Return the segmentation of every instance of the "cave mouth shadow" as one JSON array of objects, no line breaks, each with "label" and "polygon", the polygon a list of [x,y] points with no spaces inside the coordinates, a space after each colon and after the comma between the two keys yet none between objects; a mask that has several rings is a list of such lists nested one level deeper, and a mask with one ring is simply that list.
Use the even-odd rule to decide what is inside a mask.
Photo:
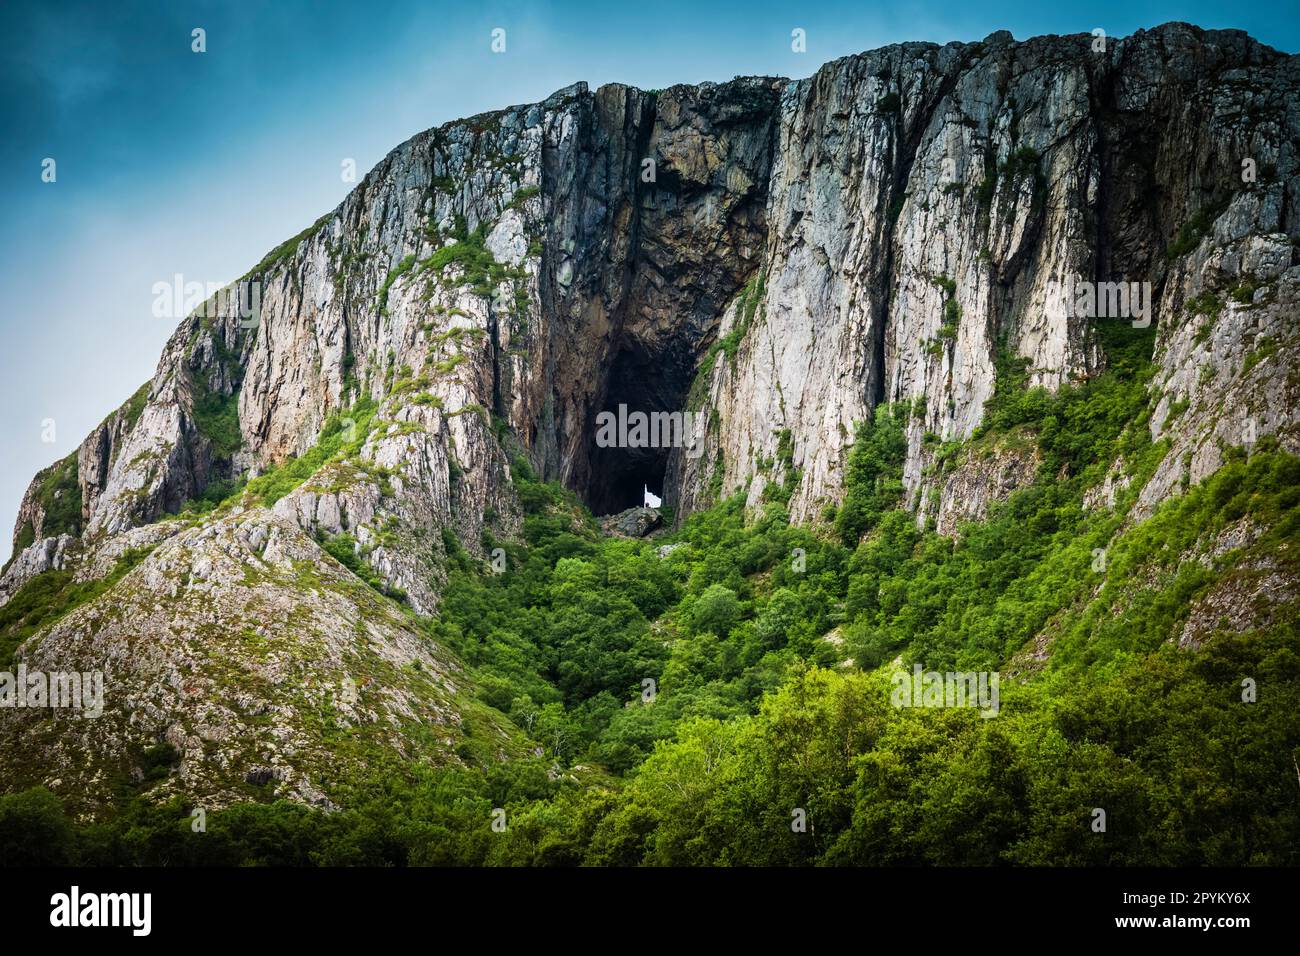
[{"label": "cave mouth shadow", "polygon": [[[615,454],[607,454],[605,466],[615,472],[600,483],[599,493],[590,495],[588,503],[594,514],[612,514],[643,505],[646,488],[657,497],[662,498],[662,489],[667,466],[667,449],[602,449],[603,452],[623,453],[624,457],[620,462]],[[652,456],[631,454],[639,451],[656,451],[664,454]]]},{"label": "cave mouth shadow", "polygon": [[597,415],[605,410],[618,415],[620,405],[626,406],[627,413],[684,412],[694,373],[694,350],[684,341],[663,344],[679,346],[649,350],[639,344],[628,343],[621,348],[611,364],[603,403],[591,412],[588,454],[590,477],[582,498],[595,515],[614,514],[643,504],[645,489],[661,499],[666,498],[665,480],[672,447],[601,447],[597,442]]}]

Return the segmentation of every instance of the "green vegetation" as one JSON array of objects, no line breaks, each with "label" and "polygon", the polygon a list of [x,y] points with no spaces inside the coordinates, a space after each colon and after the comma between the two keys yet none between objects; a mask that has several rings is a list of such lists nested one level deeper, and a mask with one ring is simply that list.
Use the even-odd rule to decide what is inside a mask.
[{"label": "green vegetation", "polygon": [[327,419],[316,444],[302,456],[289,458],[248,482],[238,495],[269,507],[294,490],[318,472],[327,463],[356,459],[370,432],[378,406],[372,399],[367,398],[348,409]]},{"label": "green vegetation", "polygon": [[87,582],[75,582],[70,572],[59,570],[46,571],[28,580],[0,610],[0,670],[11,670],[14,653],[21,644],[39,631],[51,625],[68,613],[106,592],[141,561],[151,549],[130,549],[119,558],[111,572],[103,578]]},{"label": "green vegetation", "polygon": [[195,426],[211,443],[214,458],[228,459],[239,450],[243,442],[238,411],[238,393],[226,394],[209,388],[196,378],[193,411]]},{"label": "green vegetation", "polygon": [[262,275],[270,271],[279,264],[292,258],[303,241],[316,234],[332,216],[333,212],[323,215],[311,225],[299,233],[274,248],[249,272],[240,281],[254,275]]},{"label": "green vegetation", "polygon": [[986,158],[987,174],[976,190],[976,200],[979,207],[986,210],[990,207],[996,194],[999,180],[1005,180],[1013,184],[1026,177],[1031,177],[1033,182],[1032,200],[1035,206],[1040,206],[1046,197],[1046,180],[1040,168],[1041,154],[1029,147],[1020,147],[1009,155],[1007,160],[996,166],[990,153]]},{"label": "green vegetation", "polygon": [[[188,370],[192,394],[192,411],[195,428],[210,441],[214,459],[229,460],[242,446],[243,440],[238,411],[238,400],[242,369],[238,354],[239,344],[244,334],[242,330],[236,332],[236,344],[234,350],[227,344],[222,330],[213,326],[207,318],[199,318],[190,345],[191,356],[202,335],[206,335],[215,359],[215,369],[200,372],[192,368]],[[219,384],[214,387],[209,377],[216,373]],[[229,392],[222,386],[223,382],[229,383]]]},{"label": "green vegetation", "polygon": [[903,496],[902,475],[902,462],[906,449],[905,424],[910,411],[905,404],[878,406],[872,423],[868,426],[859,426],[849,458],[846,493],[835,520],[835,529],[846,546],[855,546],[868,528],[876,526],[885,512],[897,508]]},{"label": "green vegetation", "polygon": [[3,570],[7,570],[9,565],[19,553],[32,545],[35,541],[35,534],[33,525],[31,521],[27,520],[23,524],[19,530],[15,542],[14,553],[4,567]]},{"label": "green vegetation", "polygon": [[996,167],[992,167],[985,175],[976,190],[976,200],[979,207],[985,210],[989,209],[995,196],[998,176]]},{"label": "green vegetation", "polygon": [[41,478],[36,497],[37,502],[43,513],[42,535],[47,538],[63,534],[78,535],[81,531],[83,502],[78,472],[78,453],[73,452],[46,471]]},{"label": "green vegetation", "polygon": [[390,289],[394,282],[402,276],[410,272],[415,267],[416,259],[415,254],[408,254],[387,275],[379,290],[377,297],[378,308],[381,314],[388,314],[387,305],[387,300]]},{"label": "green vegetation", "polygon": [[1046,199],[1047,182],[1040,166],[1041,155],[1030,147],[1020,147],[1011,154],[1000,170],[1002,177],[1013,184],[1024,178],[1029,178],[1032,182],[1032,197],[1031,201],[1035,208],[1040,207]]},{"label": "green vegetation", "polygon": [[[1300,863],[1300,817],[1294,763],[1300,756],[1300,613],[1284,604],[1246,631],[1201,618],[1210,631],[1195,652],[1178,646],[1191,606],[1216,589],[1248,588],[1258,560],[1292,575],[1300,569],[1300,461],[1264,439],[1143,521],[1132,520],[1131,505],[1167,448],[1149,439],[1152,330],[1099,322],[1107,371],[1055,394],[1028,388],[1026,363],[1001,354],[984,426],[970,444],[1030,442],[1043,464],[1036,480],[951,539],[920,525],[903,500],[902,465],[911,406],[881,406],[859,429],[849,458],[844,501],[827,526],[795,526],[779,497],[748,513],[741,493],[688,518],[662,557],[655,542],[605,538],[572,493],[540,481],[522,458],[511,469],[524,517],[522,542],[506,543],[507,571],[495,575],[444,528],[438,550],[448,576],[438,618],[408,618],[465,663],[481,703],[506,716],[542,755],[501,762],[463,742],[464,764],[357,782],[341,799],[347,809],[326,815],[283,803],[248,803],[208,814],[208,833],[192,834],[185,804],[128,796],[98,823],[71,823],[56,800],[32,790],[0,798],[0,845],[7,861],[113,863],[812,865],[816,864],[1243,865]],[[997,670],[1003,675],[996,719],[965,708],[897,708],[890,701],[893,662],[936,670]],[[1244,548],[1196,561],[1185,556],[1246,519],[1262,529]],[[1084,496],[1118,459],[1131,481],[1111,508],[1084,508]],[[354,541],[339,537],[325,548],[364,577]],[[1108,832],[1091,832],[1093,807],[1106,808]],[[792,440],[781,435],[776,459],[792,467]],[[1261,688],[1256,703],[1241,701],[1246,677]],[[507,831],[491,832],[494,807],[506,810]],[[806,833],[790,827],[796,809],[807,814]]]},{"label": "green vegetation", "polygon": [[142,415],[147,402],[152,380],[149,380],[142,384],[127,402],[125,406],[125,420],[128,430],[134,428]]},{"label": "green vegetation", "polygon": [[516,190],[507,208],[520,209],[531,199],[541,193],[541,188],[538,186],[525,186]]},{"label": "green vegetation", "polygon": [[1037,174],[1040,160],[1040,153],[1029,147],[1020,147],[1009,155],[1008,159],[1001,166],[1001,174],[1008,179],[1013,180]]},{"label": "green vegetation", "polygon": [[727,333],[712,344],[698,367],[688,403],[690,408],[698,409],[718,355],[725,354],[733,368],[740,344],[752,326],[756,313],[766,294],[765,284],[766,276],[760,273],[742,288],[736,308],[736,321]]},{"label": "green vegetation", "polygon": [[790,428],[782,428],[778,434],[778,443],[775,458],[783,476],[780,486],[770,481],[765,485],[763,491],[763,500],[767,502],[774,501],[783,505],[788,504],[801,479],[801,471],[795,467],[793,458],[794,452],[793,436]]},{"label": "green vegetation", "polygon": [[940,288],[944,295],[943,320],[935,338],[928,341],[926,349],[927,353],[934,356],[942,354],[944,343],[955,340],[962,313],[961,308],[955,297],[956,282],[947,276],[937,276],[933,281]]},{"label": "green vegetation", "polygon": [[[79,477],[78,453],[74,452],[38,474],[36,480],[35,503],[43,515],[41,529],[43,537],[56,537],[63,534],[77,536],[81,533],[83,500]],[[0,574],[6,571],[20,553],[36,542],[36,530],[30,518],[17,531],[13,553],[0,570]]]},{"label": "green vegetation", "polygon": [[[521,281],[528,275],[524,270],[512,268],[497,262],[486,246],[487,226],[483,224],[470,233],[463,217],[458,216],[451,237],[454,241],[437,249],[418,264],[420,273],[430,273],[439,276],[454,263],[459,265],[463,271],[458,284],[470,287],[475,294],[487,297],[492,295],[495,288],[506,280]],[[525,187],[516,194],[525,193],[531,187]]]},{"label": "green vegetation", "polygon": [[1280,345],[1277,340],[1268,336],[1262,336],[1254,348],[1247,356],[1243,364],[1242,374],[1248,373],[1259,364],[1275,355]]},{"label": "green vegetation", "polygon": [[361,557],[361,547],[353,536],[346,532],[330,536],[321,536],[319,540],[323,549],[364,582],[376,590],[400,600],[405,596],[398,589],[388,587],[370,565]]},{"label": "green vegetation", "polygon": [[1195,250],[1205,236],[1209,234],[1215,221],[1228,206],[1231,197],[1221,197],[1196,211],[1189,220],[1182,225],[1166,250],[1166,258],[1172,260]]},{"label": "green vegetation", "polygon": [[374,424],[379,405],[367,397],[346,410],[329,417],[324,424],[316,444],[301,456],[292,456],[252,479],[218,479],[209,483],[200,496],[187,502],[180,512],[180,517],[192,519],[211,514],[222,515],[236,504],[271,506],[314,476],[325,464],[346,464],[358,472],[379,480],[382,489],[388,486],[389,474],[377,466],[361,463],[359,453]]},{"label": "green vegetation", "polygon": [[1223,300],[1218,298],[1214,293],[1202,293],[1198,295],[1194,295],[1183,304],[1187,309],[1188,315],[1207,316],[1217,319],[1218,313],[1223,311]]},{"label": "green vegetation", "polygon": [[896,227],[909,194],[904,191],[900,191],[894,195],[887,212],[887,219],[889,230],[892,232]]},{"label": "green vegetation", "polygon": [[1223,301],[1210,292],[1205,292],[1198,296],[1191,297],[1183,304],[1188,314],[1194,317],[1205,317],[1206,321],[1202,322],[1198,327],[1193,340],[1198,344],[1203,344],[1208,341],[1223,308]]},{"label": "green vegetation", "polygon": [[1233,300],[1243,305],[1250,305],[1253,301],[1254,295],[1260,284],[1251,276],[1244,276],[1237,284],[1233,286],[1229,293]]}]

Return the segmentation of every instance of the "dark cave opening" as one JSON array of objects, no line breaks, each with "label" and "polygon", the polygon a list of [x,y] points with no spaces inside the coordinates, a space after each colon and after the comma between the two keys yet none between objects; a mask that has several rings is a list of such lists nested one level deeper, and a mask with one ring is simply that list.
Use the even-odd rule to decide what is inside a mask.
[{"label": "dark cave opening", "polygon": [[[593,473],[593,492],[589,497],[589,504],[595,514],[607,514],[620,512],[643,504],[645,487],[657,495],[662,487],[667,465],[667,454],[650,456],[633,453],[629,448],[626,460],[602,463],[607,467],[613,467],[613,473],[604,481],[597,483]],[[656,449],[648,449],[644,451],[661,451]],[[600,467],[593,461],[593,468]]]},{"label": "dark cave opening", "polygon": [[647,417],[655,413],[683,413],[694,371],[694,349],[676,341],[673,347],[651,350],[639,343],[626,343],[614,358],[606,385],[605,401],[591,416],[589,447],[590,476],[584,498],[594,514],[611,514],[642,505],[646,488],[657,497],[664,498],[666,475],[671,447],[630,447],[624,442],[604,448],[599,441],[598,418],[601,412],[608,412],[617,420],[623,405],[625,421],[638,412]]}]

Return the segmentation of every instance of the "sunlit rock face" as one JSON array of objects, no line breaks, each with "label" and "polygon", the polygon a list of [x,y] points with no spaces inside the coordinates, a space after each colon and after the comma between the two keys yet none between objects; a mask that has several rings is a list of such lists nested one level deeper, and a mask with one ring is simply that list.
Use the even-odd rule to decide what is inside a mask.
[{"label": "sunlit rock face", "polygon": [[[1221,463],[1221,444],[1240,445],[1244,429],[1277,434],[1288,449],[1297,445],[1293,348],[1242,375],[1245,358],[1258,342],[1293,343],[1297,177],[1291,147],[1299,118],[1288,102],[1298,63],[1235,32],[1207,32],[1175,24],[1098,47],[1091,36],[1037,38],[1020,44],[998,33],[975,45],[903,45],[837,61],[783,90],[771,180],[760,301],[724,311],[718,334],[742,333],[728,360],[715,362],[707,378],[708,454],[676,463],[667,498],[687,510],[709,499],[708,489],[747,489],[752,504],[786,467],[799,470],[790,510],[799,519],[813,518],[840,496],[846,448],[876,402],[908,402],[913,408],[904,480],[921,516],[972,513],[953,493],[984,500],[996,486],[1015,487],[999,473],[984,490],[932,476],[934,447],[972,434],[993,391],[998,353],[1027,359],[1029,384],[1053,388],[1094,375],[1103,361],[1091,317],[1069,307],[1061,290],[1073,281],[1146,283],[1150,321],[1157,325],[1162,404],[1186,403],[1175,444],[1146,495],[1154,504],[1188,476],[1196,481]],[[1207,292],[1224,300],[1245,281],[1249,302],[1226,305],[1208,340],[1187,304]],[[788,463],[777,453],[787,428]],[[1155,437],[1164,433],[1162,412],[1152,424]],[[1245,160],[1256,176],[1243,182]]]}]

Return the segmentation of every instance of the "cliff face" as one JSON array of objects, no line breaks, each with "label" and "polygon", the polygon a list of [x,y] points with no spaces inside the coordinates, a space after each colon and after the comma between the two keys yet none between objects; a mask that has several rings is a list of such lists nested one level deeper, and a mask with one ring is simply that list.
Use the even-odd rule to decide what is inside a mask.
[{"label": "cliff face", "polygon": [[[809,522],[838,501],[853,429],[882,401],[911,404],[905,479],[912,507],[947,533],[1031,478],[1038,463],[1006,448],[939,466],[936,449],[975,430],[1007,359],[1023,359],[1029,384],[1055,388],[1098,371],[1097,322],[1130,320],[1072,315],[1059,289],[1070,281],[1148,283],[1158,369],[1152,433],[1173,445],[1142,497],[1144,509],[1216,469],[1226,449],[1276,433],[1284,448],[1300,450],[1295,349],[1300,192],[1295,145],[1300,139],[1300,63],[1235,32],[1205,32],[1176,23],[1094,49],[1091,36],[896,46],[832,62],[805,81],[753,78],[658,91],[575,85],[546,100],[430,129],[392,151],[336,210],[267,256],[236,287],[235,303],[260,293],[260,320],[246,321],[228,299],[181,322],[149,384],[85,440],[62,491],[82,497],[77,521],[49,530],[50,475],[35,479],[15,533],[17,557],[0,580],[0,602],[50,567],[102,575],[130,546],[156,547],[121,583],[183,598],[208,542],[222,542],[231,575],[207,576],[211,634],[241,632],[258,613],[235,568],[262,563],[267,539],[278,540],[278,575],[324,557],[317,540],[340,540],[419,613],[436,612],[450,532],[475,556],[521,529],[509,464],[516,455],[577,491],[598,514],[639,504],[643,482],[659,488],[679,517],[740,489],[757,506],[770,482],[788,489],[792,517]],[[136,737],[174,737],[196,785],[226,793],[205,771],[213,739],[228,740],[239,720],[227,714],[206,737],[193,718],[216,685],[170,696],[149,688],[185,685],[199,627],[180,609],[172,617],[175,640],[138,655],[125,634],[102,636],[92,606],[23,650],[32,667],[105,649],[137,690],[118,702],[117,747]],[[595,416],[622,404],[644,412],[692,410],[707,424],[701,450],[600,448]],[[422,654],[396,620],[378,641],[399,666]],[[186,502],[221,492],[242,476],[258,491],[203,513]],[[300,599],[322,623],[331,613],[318,588]],[[129,715],[148,698],[148,728]],[[310,686],[337,688],[324,668]],[[265,759],[226,753],[231,766]]]},{"label": "cliff face", "polygon": [[[1232,381],[1257,341],[1282,345],[1294,282],[1296,108],[1288,100],[1300,66],[1243,35],[1172,25],[1093,49],[1092,37],[1045,37],[1018,44],[1002,33],[975,44],[897,46],[833,62],[805,81],[749,79],[648,93],[621,86],[568,88],[543,103],[481,116],[418,135],[388,156],[337,210],[269,256],[245,280],[261,286],[261,325],[243,330],[235,314],[186,319],[167,348],[142,409],[118,411],[86,440],[78,457],[85,535],[94,540],[177,510],[217,477],[260,470],[311,449],[327,417],[371,397],[390,426],[367,446],[366,457],[403,471],[395,499],[416,510],[398,519],[451,525],[475,548],[485,507],[509,515],[508,479],[489,416],[501,417],[544,475],[575,487],[599,513],[636,504],[642,482],[665,478],[665,498],[684,512],[710,501],[710,478],[757,501],[787,459],[799,475],[791,512],[805,520],[838,498],[840,469],[855,427],[879,401],[914,403],[907,476],[915,501],[929,488],[931,509],[949,507],[927,473],[927,433],[945,441],[971,435],[993,390],[999,351],[1028,360],[1029,385],[1055,386],[1093,374],[1101,360],[1090,316],[1069,314],[1059,289],[1072,280],[1149,283],[1166,403],[1191,405],[1178,434],[1196,479],[1214,468],[1202,405],[1238,445],[1250,408],[1224,413],[1223,400],[1262,394]],[[623,403],[643,412],[686,409],[697,373],[697,409],[710,420],[704,456],[596,446],[595,415]],[[215,450],[195,415],[196,402],[228,396],[238,403],[239,447]],[[318,497],[283,507],[305,524],[360,528],[347,505]],[[1295,411],[1276,381],[1253,428],[1294,441]],[[351,509],[372,519],[389,506],[356,500]],[[1169,473],[1152,488],[1156,500],[1181,476]],[[726,361],[701,361],[724,338]],[[791,453],[778,456],[780,432],[789,429]],[[394,583],[416,586],[411,566]]]},{"label": "cliff face", "polygon": [[[906,480],[914,505],[927,514],[961,509],[927,473],[935,460],[926,434],[948,441],[972,434],[994,389],[999,351],[1027,360],[1028,384],[1053,387],[1094,374],[1101,359],[1092,328],[1099,319],[1071,314],[1059,290],[1071,281],[1149,283],[1164,401],[1152,432],[1159,438],[1169,402],[1188,404],[1172,454],[1150,488],[1153,503],[1181,480],[1184,453],[1197,480],[1222,461],[1218,440],[1240,446],[1254,396],[1273,395],[1268,414],[1255,414],[1255,437],[1276,431],[1288,449],[1298,440],[1290,358],[1243,379],[1244,354],[1261,341],[1290,344],[1294,337],[1296,199],[1294,90],[1298,61],[1271,53],[1239,33],[1206,33],[1175,24],[1092,50],[1087,37],[1042,38],[1019,44],[997,34],[976,45],[894,47],[827,65],[811,79],[787,85],[781,100],[779,143],[771,180],[761,302],[726,314],[721,329],[742,332],[733,359],[712,367],[708,404],[718,418],[709,455],[685,466],[680,496],[689,507],[699,505],[713,470],[722,467],[724,491],[748,487],[751,503],[781,474],[761,475],[756,462],[777,459],[780,430],[792,432],[790,464],[799,474],[791,512],[805,520],[838,498],[845,447],[875,402],[912,403]],[[1258,176],[1243,183],[1243,162],[1249,158]]]}]

